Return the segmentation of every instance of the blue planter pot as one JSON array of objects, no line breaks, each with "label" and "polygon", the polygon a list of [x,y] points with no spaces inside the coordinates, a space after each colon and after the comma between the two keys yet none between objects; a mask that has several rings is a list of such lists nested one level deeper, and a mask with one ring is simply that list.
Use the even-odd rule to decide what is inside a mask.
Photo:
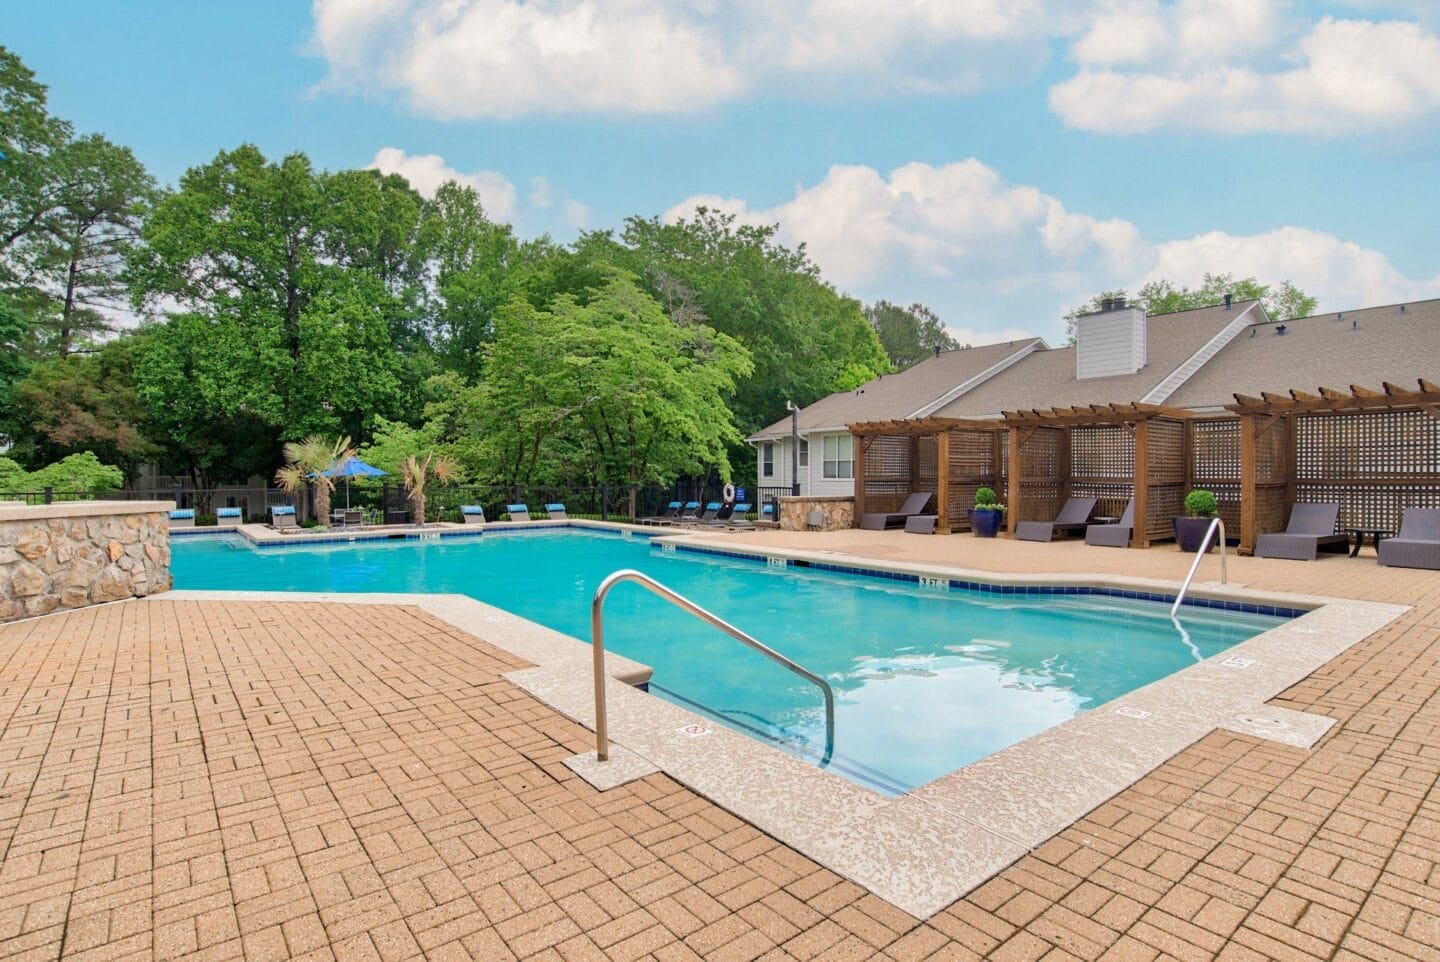
[{"label": "blue planter pot", "polygon": [[1003,520],[1003,512],[994,510],[970,509],[970,520],[974,534],[979,537],[995,538]]}]

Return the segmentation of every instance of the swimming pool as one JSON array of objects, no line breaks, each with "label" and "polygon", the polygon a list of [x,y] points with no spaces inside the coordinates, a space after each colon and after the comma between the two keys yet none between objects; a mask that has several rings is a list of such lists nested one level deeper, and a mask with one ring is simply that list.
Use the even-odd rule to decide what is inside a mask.
[{"label": "swimming pool", "polygon": [[[709,609],[829,681],[836,697],[835,751],[829,769],[886,795],[900,794],[1219,652],[1286,620],[1276,615],[1186,608],[1182,635],[1159,602],[1080,594],[1001,594],[957,587],[940,590],[905,581],[659,549],[647,540],[580,528],[491,531],[481,537],[358,542],[257,549],[240,537],[174,539],[171,547],[176,588],[293,591],[461,593],[588,641],[590,596],[603,577],[620,568],[636,568]],[[607,647],[654,668],[651,692],[818,763],[824,747],[824,713],[816,687],[635,586],[621,586],[606,601]]]}]

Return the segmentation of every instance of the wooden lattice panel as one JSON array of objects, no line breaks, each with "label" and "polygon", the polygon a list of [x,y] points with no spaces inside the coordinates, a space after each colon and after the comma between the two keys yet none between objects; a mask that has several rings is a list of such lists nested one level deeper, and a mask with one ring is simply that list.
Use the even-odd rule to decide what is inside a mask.
[{"label": "wooden lattice panel", "polygon": [[931,481],[932,485],[928,490],[933,490],[933,483],[937,476],[937,444],[935,436],[923,436],[915,439],[915,450],[917,455],[916,478]]},{"label": "wooden lattice panel", "polygon": [[1297,418],[1296,481],[1375,480],[1399,480],[1407,477],[1433,481],[1440,472],[1440,421],[1423,411],[1410,410],[1310,416]]},{"label": "wooden lattice panel", "polygon": [[1075,426],[1071,432],[1071,452],[1070,475],[1072,481],[1091,479],[1114,482],[1119,479],[1132,478],[1134,470],[1134,444],[1132,434],[1120,425]]},{"label": "wooden lattice panel", "polygon": [[1282,418],[1269,423],[1262,423],[1257,429],[1255,453],[1256,457],[1256,484],[1284,483],[1288,480],[1290,468],[1289,453],[1289,439],[1290,425]]},{"label": "wooden lattice panel", "polygon": [[1021,446],[1021,478],[1026,481],[1056,481],[1064,475],[1066,465],[1062,464],[1065,442],[1065,430],[1050,428],[1040,428],[1034,430]]},{"label": "wooden lattice panel", "polygon": [[1148,486],[1145,532],[1147,540],[1162,540],[1173,536],[1173,518],[1183,514],[1184,483],[1163,484]]},{"label": "wooden lattice panel", "polygon": [[1227,485],[1234,486],[1233,497],[1238,505],[1238,488],[1240,476],[1240,427],[1238,418],[1197,419],[1190,422],[1191,450],[1190,482],[1193,486],[1216,490],[1216,486]]},{"label": "wooden lattice panel", "polygon": [[879,513],[899,510],[910,493],[911,477],[911,441],[909,437],[881,436],[865,439],[864,470],[864,512]]},{"label": "wooden lattice panel", "polygon": [[1146,459],[1150,484],[1167,486],[1184,485],[1187,476],[1185,460],[1185,423],[1163,419],[1153,419],[1146,425],[1148,439]]},{"label": "wooden lattice panel", "polygon": [[1133,492],[1133,485],[1120,482],[1100,482],[1085,480],[1074,480],[1071,484],[1071,497],[1093,497],[1097,499],[1096,516],[1121,517]]},{"label": "wooden lattice panel", "polygon": [[995,489],[1003,501],[1005,495],[1002,480],[997,470],[996,457],[996,436],[994,432],[953,430],[948,435],[949,457],[949,517],[952,530],[968,530],[970,526],[968,513],[974,502],[975,493],[981,485]]}]

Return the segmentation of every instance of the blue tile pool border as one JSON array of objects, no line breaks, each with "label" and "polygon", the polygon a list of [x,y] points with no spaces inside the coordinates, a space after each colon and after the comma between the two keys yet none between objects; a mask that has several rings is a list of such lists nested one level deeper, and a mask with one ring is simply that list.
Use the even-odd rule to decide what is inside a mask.
[{"label": "blue tile pool border", "polygon": [[172,530],[171,537],[193,537],[197,535],[219,536],[232,535],[241,537],[251,546],[259,550],[282,549],[319,545],[382,541],[409,541],[463,539],[530,534],[569,528],[622,537],[650,539],[664,532],[629,529],[600,528],[566,522],[558,523],[528,524],[504,522],[473,530],[455,529],[428,531],[397,531],[316,536],[302,535],[292,540],[254,541],[236,528],[218,527]]},{"label": "blue tile pool border", "polygon": [[[954,588],[998,595],[1069,596],[1097,596],[1173,604],[1175,594],[1098,586],[1052,585],[1006,585],[977,581],[938,577],[933,582],[927,574],[925,582],[939,588]],[[1296,618],[1308,613],[1308,609],[1187,596],[1181,606],[1287,618]],[[914,573],[890,571],[876,568],[785,558],[786,566],[842,573],[866,577],[919,584],[922,576]],[[718,556],[754,563],[768,565],[772,556],[690,545],[675,545],[677,552]]]}]

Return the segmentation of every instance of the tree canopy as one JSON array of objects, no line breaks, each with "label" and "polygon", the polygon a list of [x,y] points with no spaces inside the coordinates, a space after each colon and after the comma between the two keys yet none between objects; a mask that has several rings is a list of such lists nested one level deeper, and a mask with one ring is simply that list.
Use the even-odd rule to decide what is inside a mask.
[{"label": "tree canopy", "polygon": [[1223,304],[1226,293],[1232,295],[1235,301],[1259,300],[1271,319],[1278,321],[1307,316],[1314,312],[1318,301],[1285,280],[1276,285],[1260,283],[1255,277],[1236,278],[1230,273],[1216,274],[1206,273],[1198,287],[1178,286],[1164,279],[1148,282],[1131,298],[1125,289],[1105,290],[1066,314],[1068,339],[1073,343],[1075,335],[1075,321],[1080,315],[1099,311],[1104,301],[1124,297],[1150,315],[1171,313]]},{"label": "tree canopy", "polygon": [[876,333],[894,368],[901,371],[940,351],[956,350],[960,345],[947,329],[937,314],[925,305],[916,302],[905,308],[882,299],[864,310],[866,318]]}]

